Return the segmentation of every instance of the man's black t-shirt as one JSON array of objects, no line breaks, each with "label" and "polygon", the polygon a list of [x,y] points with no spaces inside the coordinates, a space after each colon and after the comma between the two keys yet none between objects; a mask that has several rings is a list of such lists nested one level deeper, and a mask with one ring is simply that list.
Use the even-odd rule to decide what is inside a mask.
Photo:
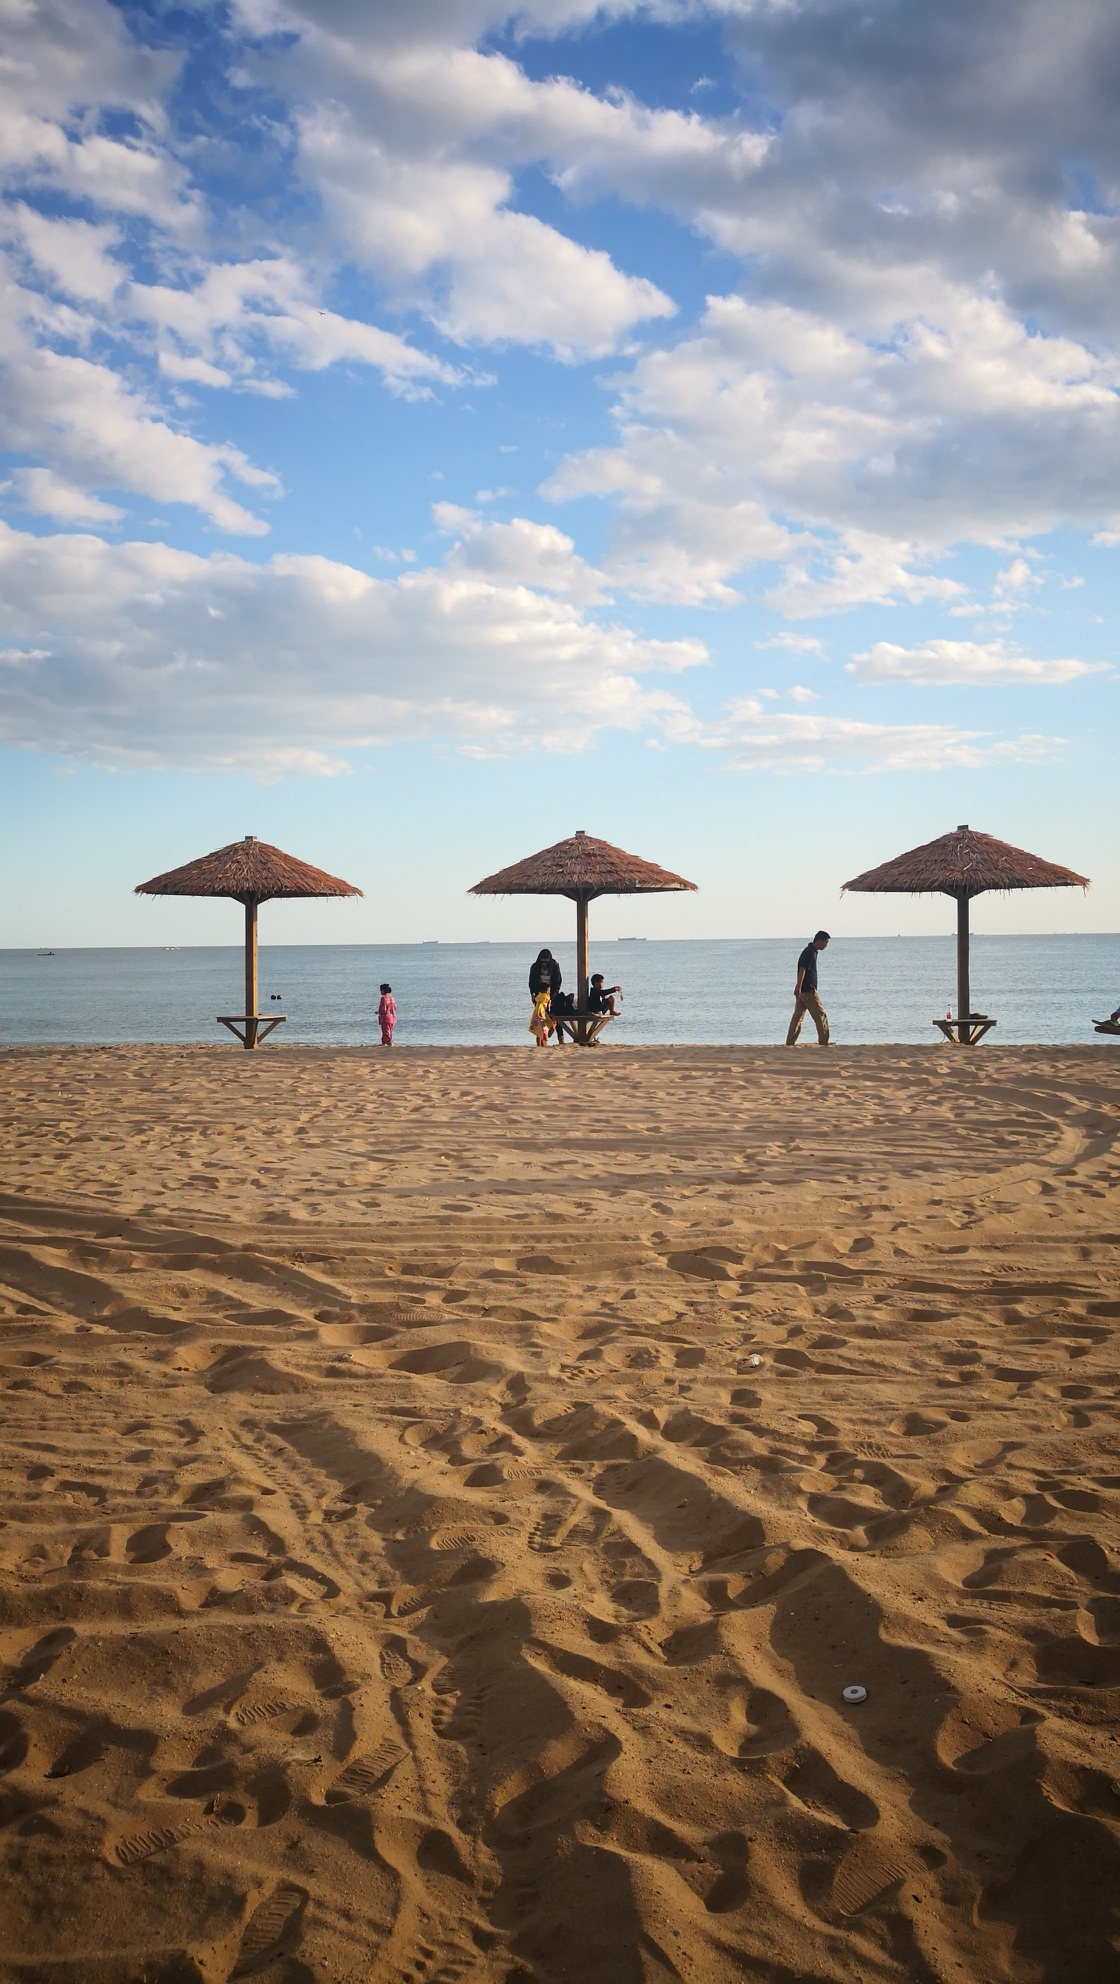
[{"label": "man's black t-shirt", "polygon": [[805,972],[802,982],[801,993],[803,997],[818,990],[817,968],[819,955],[813,943],[809,943],[798,957],[798,972]]}]

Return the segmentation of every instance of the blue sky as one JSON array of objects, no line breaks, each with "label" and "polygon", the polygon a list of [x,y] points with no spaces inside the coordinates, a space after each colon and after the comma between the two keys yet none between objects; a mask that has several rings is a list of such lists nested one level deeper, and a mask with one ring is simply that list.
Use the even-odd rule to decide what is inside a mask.
[{"label": "blue sky", "polygon": [[474,879],[581,826],[692,877],[699,895],[600,908],[603,935],[797,935],[825,920],[837,934],[948,928],[947,903],[837,897],[843,879],[964,821],[1091,875],[1093,889],[983,901],[975,923],[990,930],[1116,929],[1120,878],[1113,850],[1120,465],[1117,343],[1120,19],[1102,0],[944,0],[657,0],[646,6],[551,0],[512,14],[483,0],[244,0],[225,6],[28,0],[10,21],[0,95],[4,281],[0,525],[0,717],[6,945],[237,941],[221,905],[134,902],[132,883],[250,831],[362,885],[364,902],[278,909],[276,939],[396,941],[565,934],[564,905],[468,902]]}]

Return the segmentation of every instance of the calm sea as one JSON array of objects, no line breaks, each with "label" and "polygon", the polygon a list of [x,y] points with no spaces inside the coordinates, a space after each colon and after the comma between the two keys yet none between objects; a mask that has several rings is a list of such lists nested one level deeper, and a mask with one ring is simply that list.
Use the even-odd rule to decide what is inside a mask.
[{"label": "calm sea", "polygon": [[[478,943],[392,946],[261,946],[260,1009],[288,1016],[277,1042],[358,1044],[378,1039],[375,1015],[380,980],[392,983],[399,1016],[398,1044],[529,1044],[527,972],[537,945]],[[0,951],[0,1041],[7,1043],[235,1042],[214,1023],[216,1014],[241,1010],[243,952],[235,947],[65,949],[46,957],[24,950]],[[787,1027],[799,943],[785,940],[629,941],[594,944],[593,967],[624,987],[622,1017],[607,1037],[627,1043],[780,1043]],[[998,1018],[993,1043],[1109,1043],[1090,1027],[1120,1002],[1120,934],[977,937],[971,943],[973,1007]],[[822,995],[837,1042],[934,1042],[933,1020],[955,999],[955,946],[950,936],[835,939],[820,963]],[[555,944],[569,988],[575,979],[574,945]]]}]

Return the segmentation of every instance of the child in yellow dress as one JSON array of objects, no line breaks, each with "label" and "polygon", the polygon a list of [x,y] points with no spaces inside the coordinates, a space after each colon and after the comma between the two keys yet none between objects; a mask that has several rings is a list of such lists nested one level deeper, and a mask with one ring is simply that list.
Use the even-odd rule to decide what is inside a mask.
[{"label": "child in yellow dress", "polygon": [[529,1023],[529,1031],[534,1034],[537,1046],[543,1048],[547,1046],[551,1030],[550,1011],[550,995],[549,988],[545,987],[535,995],[532,1016]]}]

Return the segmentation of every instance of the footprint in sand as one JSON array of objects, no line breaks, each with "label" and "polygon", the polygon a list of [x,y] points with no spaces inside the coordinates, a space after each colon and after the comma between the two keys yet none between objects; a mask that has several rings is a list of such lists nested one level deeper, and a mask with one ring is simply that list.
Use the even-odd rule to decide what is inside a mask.
[{"label": "footprint in sand", "polygon": [[796,1748],[786,1762],[771,1764],[770,1769],[783,1782],[787,1792],[810,1811],[823,1814],[847,1829],[864,1831],[874,1827],[880,1818],[879,1808],[871,1798],[838,1774],[821,1750],[807,1743]]},{"label": "footprint in sand", "polygon": [[906,1413],[890,1422],[890,1430],[908,1437],[927,1437],[943,1431],[948,1423],[947,1419],[919,1410],[915,1410]]},{"label": "footprint in sand", "polygon": [[409,1685],[415,1677],[413,1665],[406,1655],[390,1644],[382,1649],[379,1662],[382,1675],[391,1687],[403,1687]]},{"label": "footprint in sand", "polygon": [[114,1850],[117,1861],[123,1866],[129,1866],[163,1851],[178,1843],[196,1829],[197,1821],[192,1820],[172,1825],[154,1827],[128,1836],[118,1841]]},{"label": "footprint in sand", "polygon": [[273,1699],[240,1709],[235,1714],[233,1719],[238,1725],[247,1726],[265,1722],[292,1713],[301,1713],[307,1705]]},{"label": "footprint in sand", "polygon": [[235,1964],[229,1974],[229,1982],[249,1977],[259,1968],[293,1949],[298,1941],[301,1919],[308,1898],[306,1890],[284,1882],[255,1909],[245,1927]]},{"label": "footprint in sand", "polygon": [[750,1847],[746,1836],[742,1832],[730,1831],[720,1835],[710,1843],[710,1849],[723,1870],[703,1899],[705,1908],[709,1913],[723,1914],[731,1912],[743,1906],[748,1899],[750,1887],[748,1869]]},{"label": "footprint in sand", "polygon": [[896,1884],[906,1878],[910,1870],[905,1859],[890,1843],[873,1833],[862,1836],[839,1864],[833,1879],[831,1897],[834,1908],[844,1917],[856,1915]]},{"label": "footprint in sand", "polygon": [[205,1830],[217,1830],[239,1825],[245,1817],[244,1808],[232,1801],[215,1802],[212,1809],[208,1806],[205,1814],[154,1826],[118,1840],[112,1854],[120,1866],[130,1866],[163,1852],[195,1834]]},{"label": "footprint in sand", "polygon": [[612,1701],[628,1709],[647,1707],[651,1698],[645,1689],[631,1676],[622,1671],[565,1648],[538,1641],[527,1645],[525,1653],[527,1659],[564,1678],[599,1690]]},{"label": "footprint in sand", "polygon": [[551,1509],[544,1512],[533,1525],[527,1537],[527,1546],[530,1551],[543,1554],[554,1553],[561,1547],[560,1532],[572,1513],[571,1509]]},{"label": "footprint in sand", "polygon": [[[478,1974],[478,1948],[469,1945],[448,1924],[442,1933],[433,1929],[418,1934],[406,1944],[393,1951],[393,1970],[379,1969],[377,1975],[398,1984],[455,1984],[473,1974]],[[528,1973],[517,1971],[509,1973],[511,1979],[518,1981]]]},{"label": "footprint in sand", "polygon": [[790,1749],[800,1738],[800,1729],[786,1701],[777,1694],[765,1689],[756,1689],[751,1692],[744,1705],[743,1712],[747,1732],[739,1744],[738,1756],[743,1759],[758,1758]]},{"label": "footprint in sand", "polygon": [[385,1783],[405,1757],[406,1751],[391,1738],[386,1738],[371,1752],[350,1762],[325,1793],[326,1804],[337,1804],[369,1796]]}]

